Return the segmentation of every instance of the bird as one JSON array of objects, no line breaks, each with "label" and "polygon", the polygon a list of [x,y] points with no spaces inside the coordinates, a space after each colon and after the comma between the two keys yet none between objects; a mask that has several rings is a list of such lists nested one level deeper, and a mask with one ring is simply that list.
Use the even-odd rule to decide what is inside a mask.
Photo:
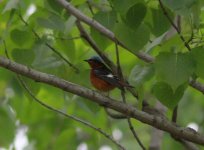
[{"label": "bird", "polygon": [[114,89],[115,88],[119,88],[121,91],[122,89],[123,91],[124,87],[133,87],[126,83],[122,82],[116,75],[114,75],[112,71],[103,63],[102,59],[98,56],[93,56],[90,58],[83,61],[87,61],[91,68],[90,75],[90,80],[93,86],[98,90],[104,92],[108,92]]}]

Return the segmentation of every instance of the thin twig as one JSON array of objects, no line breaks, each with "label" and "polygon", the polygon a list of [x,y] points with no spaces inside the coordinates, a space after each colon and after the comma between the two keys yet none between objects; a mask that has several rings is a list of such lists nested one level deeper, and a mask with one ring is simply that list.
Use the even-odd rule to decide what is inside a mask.
[{"label": "thin twig", "polygon": [[92,15],[93,16],[94,16],[94,12],[90,3],[89,0],[86,1],[86,2],[90,11]]},{"label": "thin twig", "polygon": [[7,58],[10,59],[9,56],[6,43],[4,39],[3,41],[4,47],[4,51]]},{"label": "thin twig", "polygon": [[[49,48],[56,54],[64,61],[72,68],[74,69],[76,73],[79,73],[79,69],[75,66],[69,61],[57,50],[47,42],[45,42],[45,45]],[[28,21],[27,23],[19,12],[19,17],[22,22],[28,27],[29,27]],[[38,40],[41,40],[41,38],[38,34],[34,29],[31,29],[33,34],[35,35]]]},{"label": "thin twig", "polygon": [[[124,80],[121,67],[120,64],[119,52],[118,48],[118,44],[116,42],[115,45],[116,53],[117,69],[117,74],[120,79],[122,79],[122,82],[124,82]],[[129,127],[131,131],[134,136],[134,137],[143,150],[147,150],[146,149],[139,138],[132,124],[130,117],[128,117],[127,120]],[[123,103],[127,104],[126,103],[125,90],[124,87],[121,91],[121,94]]]},{"label": "thin twig", "polygon": [[[134,136],[134,137],[140,146],[143,150],[147,150],[146,149],[139,138],[132,124],[131,119],[130,117],[127,118],[128,124],[128,125],[131,131]],[[125,92],[124,90],[121,90],[121,94],[123,102],[126,103]]]},{"label": "thin twig", "polygon": [[[94,28],[111,40],[115,42],[118,42],[120,46],[124,47],[125,49],[129,49],[115,37],[114,33],[102,25],[97,21],[92,18],[89,17],[85,15],[73,6],[68,2],[64,0],[57,0],[58,3],[68,11],[70,11],[68,12],[77,18],[77,19],[85,23]],[[154,58],[151,56],[143,52],[140,52],[136,53],[133,51],[128,51],[130,52],[137,56],[139,58],[146,62],[150,63],[154,61]]]},{"label": "thin twig", "polygon": [[[88,17],[81,12],[70,4],[70,3],[64,0],[57,0],[58,3],[61,4],[63,8],[64,8],[81,21],[94,28],[104,35],[108,38],[115,42],[116,41],[118,41],[115,36],[114,33],[106,28],[98,22],[96,20],[92,20],[94,19]],[[137,53],[134,53],[134,55],[135,55],[140,59],[148,63],[153,63],[155,59],[155,58],[150,55],[147,54],[141,51]],[[123,48],[127,48],[122,44],[120,43],[122,42],[119,42],[120,46],[125,47]],[[197,87],[196,89],[200,91],[199,87],[198,89]]]},{"label": "thin twig", "polygon": [[120,149],[125,150],[125,148],[118,142],[114,140],[112,136],[108,134],[101,129],[97,127],[96,127],[92,124],[89,122],[83,120],[79,118],[72,115],[67,114],[62,111],[61,111],[50,106],[42,102],[42,101],[35,97],[35,96],[30,90],[26,84],[21,78],[19,75],[18,78],[20,82],[29,95],[38,103],[44,107],[52,111],[53,112],[55,112],[63,116],[71,119],[91,128],[105,136],[107,138],[120,148]]},{"label": "thin twig", "polygon": [[[24,72],[30,73],[28,74],[31,74],[28,76],[26,76],[31,78],[35,76],[37,78],[33,78],[34,80],[39,81],[44,81],[43,76],[46,74],[41,74],[41,75],[39,74],[35,71],[27,67],[23,68],[28,70],[26,71],[25,70],[23,71],[24,73],[21,75],[25,75],[26,73]],[[16,66],[16,64],[10,62],[12,61],[9,61],[5,67],[7,69],[11,68],[10,67],[14,68],[11,70],[18,74],[20,74],[22,73],[21,71],[16,71],[18,70],[18,66]],[[54,85],[54,81],[53,78],[54,80],[53,76],[51,77],[52,76],[48,76],[47,79],[45,78],[46,83],[47,83],[49,79],[51,81],[50,83],[52,82],[55,87],[57,85]],[[105,105],[110,106],[111,103],[107,103],[114,100],[108,100],[108,101],[101,103],[101,105],[105,106],[107,106]],[[129,110],[130,113],[131,111],[130,112],[131,108],[128,108],[122,113],[126,114],[126,112],[128,117],[128,114],[126,110]],[[4,43],[5,45],[5,52],[8,57],[9,57],[8,54],[6,46],[6,43]],[[179,131],[179,134],[177,134],[178,136],[182,134],[180,133],[182,133],[186,130],[181,130],[182,132]],[[71,87],[72,90],[76,88],[75,87]],[[142,114],[138,115],[140,114],[137,115],[138,117],[143,115]],[[133,112],[137,111],[135,110],[130,114],[133,114]],[[61,88],[65,90],[67,88]],[[162,124],[166,123],[162,121]],[[78,92],[82,94],[82,90],[81,92]],[[156,122],[155,118],[156,119],[155,117],[154,122]],[[114,107],[109,107],[112,108],[114,109]],[[90,92],[86,92],[84,93],[88,93]],[[195,136],[193,139],[196,138]],[[33,76],[31,75],[32,73],[33,75]],[[65,83],[65,81],[62,82]],[[189,131],[190,130],[186,131],[189,132]],[[195,135],[195,133],[192,134]],[[187,143],[190,144],[192,143]],[[73,84],[72,86],[74,86]],[[119,106],[118,104],[117,106]],[[159,122],[158,124],[160,124]],[[167,126],[166,124],[165,126]],[[37,79],[38,78],[40,79]],[[198,136],[198,133],[197,134]]]},{"label": "thin twig", "polygon": [[185,39],[181,33],[182,32],[178,29],[180,28],[176,26],[174,22],[169,15],[164,6],[162,2],[160,1],[162,0],[158,0],[161,8],[163,12],[163,13],[166,17],[170,23],[174,28],[177,32],[180,38],[183,42],[186,48],[190,51],[191,51],[191,49],[188,43],[188,41],[187,43]]},{"label": "thin twig", "polygon": [[76,40],[81,38],[81,36],[72,37],[68,38],[64,37],[53,36],[53,34],[46,34],[46,36],[50,36],[57,40],[63,40],[61,41],[70,40]]},{"label": "thin twig", "polygon": [[[66,117],[76,121],[85,125],[86,126],[87,126],[102,134],[103,135],[111,141],[121,149],[124,150],[126,149],[119,143],[115,140],[114,140],[112,136],[108,134],[104,131],[101,129],[96,127],[92,124],[89,122],[83,120],[79,118],[72,115],[67,114],[46,104],[44,103],[36,97],[35,96],[31,91],[23,80],[22,81],[21,75],[20,75],[16,73],[18,79],[24,88],[33,99],[38,103],[48,109],[52,111],[62,115]],[[9,60],[10,59],[7,48],[6,43],[3,39],[3,42],[6,56]]]},{"label": "thin twig", "polygon": [[[104,61],[111,69],[115,75],[116,73],[117,75],[117,67],[107,56],[97,45],[96,43],[92,38],[86,31],[82,25],[81,24],[79,20],[78,21],[77,19],[76,24],[79,30],[81,35],[89,44],[95,51]],[[130,87],[127,87],[128,91],[137,99],[138,99],[138,96],[134,89]]]},{"label": "thin twig", "polygon": [[79,20],[77,20],[76,23],[77,26],[79,31],[80,31],[81,37],[85,39],[88,43],[94,50],[106,63],[111,69],[112,70],[116,73],[117,69],[115,68],[117,68],[113,62],[109,59],[105,53],[101,50],[100,49],[97,45],[96,43],[92,38],[86,31]]},{"label": "thin twig", "polygon": [[173,111],[172,118],[172,122],[176,123],[177,121],[178,108],[178,104],[174,109]]}]

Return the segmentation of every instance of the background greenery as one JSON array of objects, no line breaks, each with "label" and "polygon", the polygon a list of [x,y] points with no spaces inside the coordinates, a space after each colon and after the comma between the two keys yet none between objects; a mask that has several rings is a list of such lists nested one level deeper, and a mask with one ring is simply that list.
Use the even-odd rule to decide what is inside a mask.
[{"label": "background greenery", "polygon": [[[188,85],[189,78],[197,78],[202,84],[204,77],[204,51],[203,47],[204,9],[204,0],[173,0],[175,1],[162,0],[167,11],[172,20],[179,16],[181,33],[187,41],[190,39],[189,43],[192,50],[188,51],[177,33],[171,30],[171,25],[161,9],[157,0],[88,0],[72,0],[71,3],[86,15],[96,20],[115,33],[116,37],[127,46],[128,50],[119,47],[122,71],[139,93],[141,99],[145,98],[153,107],[158,99],[168,108],[166,115],[170,118],[172,114],[172,110],[179,102],[178,119],[178,124],[185,127],[190,123],[195,122],[199,127],[199,132],[203,133],[204,125],[204,98],[203,94]],[[33,1],[29,0],[0,0],[0,55],[5,57],[5,45],[13,61],[27,65],[40,71],[52,74],[77,84],[90,88],[92,87],[89,81],[89,66],[83,60],[97,54],[80,36],[80,34],[75,24],[76,19],[68,13],[54,0],[37,0]],[[25,91],[19,83],[14,73],[1,68],[0,71],[0,147],[9,148],[15,140],[16,133],[22,126],[27,128],[28,145],[25,149],[29,149],[46,150],[44,149],[75,150],[82,143],[86,143],[89,149],[98,149],[104,145],[108,145],[113,149],[118,149],[111,142],[97,132],[79,123],[61,116],[44,108],[35,102]],[[140,148],[133,137],[125,120],[116,120],[109,118],[103,108],[78,96],[67,93],[53,87],[43,84],[38,83],[27,78],[23,78],[36,96],[45,103],[51,106],[88,121],[107,132],[111,134],[113,131],[120,130],[122,137],[118,140],[129,150]],[[101,49],[106,53],[111,60],[116,61],[115,48],[115,44],[91,27],[85,25],[85,27]],[[142,142],[147,148],[151,139],[151,127],[134,120],[133,124]],[[184,149],[182,145],[174,141],[166,132],[162,141],[162,149],[167,150],[179,150]],[[146,63],[142,60],[138,59],[134,54],[141,50],[157,58],[154,64]],[[79,69],[79,74],[72,68],[45,44],[50,44],[68,60]],[[120,91],[117,89],[111,92],[110,96],[116,99],[120,100]],[[128,103],[134,104],[136,100],[128,92],[127,97]],[[20,17],[21,15],[28,24],[27,26]],[[166,36],[169,32],[173,33],[168,39]],[[40,37],[39,39],[33,32],[34,30]],[[90,6],[93,12],[91,14]]]}]

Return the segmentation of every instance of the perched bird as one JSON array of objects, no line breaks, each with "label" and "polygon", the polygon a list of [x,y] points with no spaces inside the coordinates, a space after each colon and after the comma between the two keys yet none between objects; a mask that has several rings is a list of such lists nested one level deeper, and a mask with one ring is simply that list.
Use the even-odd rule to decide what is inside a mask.
[{"label": "perched bird", "polygon": [[85,60],[84,61],[88,62],[91,68],[90,77],[91,82],[94,87],[100,91],[107,92],[114,89],[116,87],[122,90],[125,87],[132,87],[126,83],[122,82],[117,76],[113,75],[112,71],[104,64],[100,57],[96,56],[94,56],[89,59]]}]

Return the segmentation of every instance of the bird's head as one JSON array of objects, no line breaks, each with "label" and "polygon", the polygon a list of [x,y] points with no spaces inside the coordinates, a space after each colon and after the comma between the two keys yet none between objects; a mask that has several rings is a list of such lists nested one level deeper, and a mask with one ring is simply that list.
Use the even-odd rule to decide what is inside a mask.
[{"label": "bird's head", "polygon": [[93,68],[97,68],[105,66],[101,58],[97,56],[94,56],[86,60],[83,60],[87,62],[88,62],[92,69]]}]

